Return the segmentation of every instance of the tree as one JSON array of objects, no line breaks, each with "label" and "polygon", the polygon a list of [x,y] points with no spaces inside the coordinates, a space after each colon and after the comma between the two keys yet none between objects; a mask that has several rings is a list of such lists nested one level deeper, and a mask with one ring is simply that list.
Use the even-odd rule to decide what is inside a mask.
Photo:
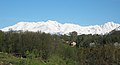
[{"label": "tree", "polygon": [[70,37],[70,42],[76,42],[77,38],[77,33],[78,32],[74,31],[69,33]]}]

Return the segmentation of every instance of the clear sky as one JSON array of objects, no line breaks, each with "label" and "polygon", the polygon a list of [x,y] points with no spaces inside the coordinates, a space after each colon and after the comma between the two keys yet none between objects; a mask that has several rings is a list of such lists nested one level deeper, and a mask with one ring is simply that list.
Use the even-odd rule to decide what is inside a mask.
[{"label": "clear sky", "polygon": [[2,28],[9,25],[12,25],[18,22],[23,21],[40,21],[55,20],[61,23],[73,23],[81,25],[90,25],[103,24],[103,23],[112,21],[116,23],[120,23],[120,0],[0,0],[0,28]]}]

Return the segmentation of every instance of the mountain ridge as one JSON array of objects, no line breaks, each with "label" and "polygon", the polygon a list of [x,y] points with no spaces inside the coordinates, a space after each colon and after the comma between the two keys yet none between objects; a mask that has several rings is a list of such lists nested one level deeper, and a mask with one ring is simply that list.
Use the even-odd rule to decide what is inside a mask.
[{"label": "mountain ridge", "polygon": [[0,30],[7,32],[5,31],[9,31],[11,29],[17,31],[21,30],[24,31],[30,31],[35,32],[39,31],[47,33],[56,34],[69,34],[69,32],[75,31],[79,34],[77,35],[86,34],[98,34],[103,35],[108,33],[115,29],[116,30],[120,30],[120,24],[119,24],[112,22],[108,22],[102,25],[95,25],[91,26],[93,25],[87,26],[83,26],[76,24],[67,23],[63,24],[59,23],[56,21],[48,20],[47,22],[41,21],[43,22],[18,22],[17,24],[10,26],[6,27]]}]

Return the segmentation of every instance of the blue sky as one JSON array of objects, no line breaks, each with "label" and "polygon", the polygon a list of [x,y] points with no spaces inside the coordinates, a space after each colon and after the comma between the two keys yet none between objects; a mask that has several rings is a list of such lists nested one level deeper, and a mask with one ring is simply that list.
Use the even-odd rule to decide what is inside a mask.
[{"label": "blue sky", "polygon": [[81,25],[90,25],[103,24],[103,23],[112,21],[116,23],[120,23],[120,0],[0,0],[0,28],[2,28],[9,25],[12,25],[18,22],[23,21],[30,21],[28,22],[35,21],[40,21],[55,20],[61,23],[73,23]]}]

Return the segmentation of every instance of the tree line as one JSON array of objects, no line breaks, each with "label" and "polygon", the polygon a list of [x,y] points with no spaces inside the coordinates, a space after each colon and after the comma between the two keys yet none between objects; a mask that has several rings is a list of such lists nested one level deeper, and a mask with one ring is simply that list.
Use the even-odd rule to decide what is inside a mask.
[{"label": "tree line", "polygon": [[[72,33],[71,31],[69,35],[60,35],[52,34],[41,32],[28,32],[30,31],[22,32],[18,32],[12,31],[6,32],[0,31],[0,52],[3,52],[12,54],[17,57],[29,58],[31,59],[36,58],[43,61],[49,65],[85,65],[116,65],[120,64],[120,43],[120,31],[112,31],[111,33],[104,35],[77,35],[77,32],[73,31]],[[71,47],[69,44],[72,42],[76,42],[77,43],[75,47]],[[69,41],[69,43],[66,43],[66,41]]]}]

